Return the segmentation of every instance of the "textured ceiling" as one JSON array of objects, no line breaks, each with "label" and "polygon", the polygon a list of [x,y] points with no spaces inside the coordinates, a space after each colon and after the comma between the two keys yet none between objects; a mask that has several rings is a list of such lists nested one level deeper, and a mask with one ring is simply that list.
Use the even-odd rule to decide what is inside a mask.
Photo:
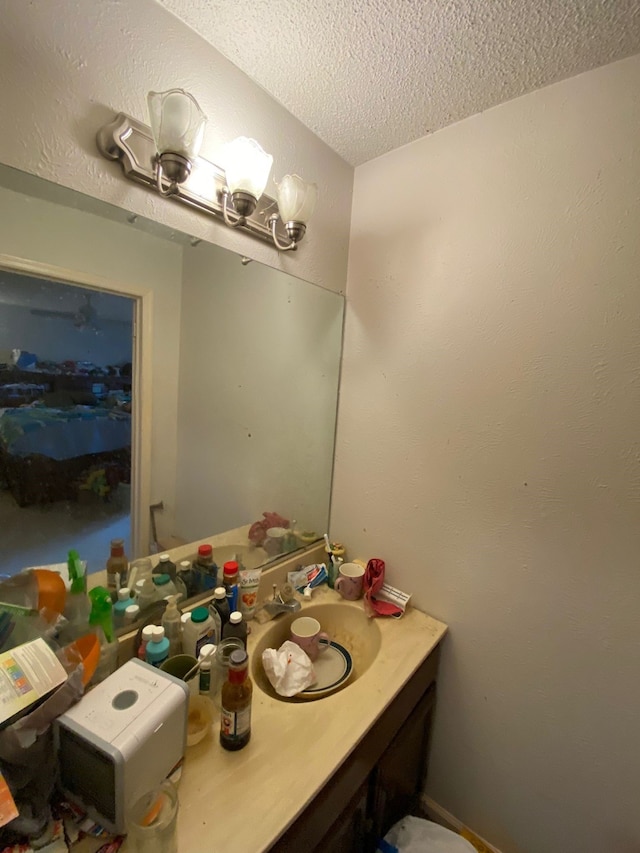
[{"label": "textured ceiling", "polygon": [[158,0],[277,99],[347,161],[355,166],[454,122],[551,83],[640,52],[640,5],[637,0],[321,0],[256,0],[241,4],[227,0]]}]

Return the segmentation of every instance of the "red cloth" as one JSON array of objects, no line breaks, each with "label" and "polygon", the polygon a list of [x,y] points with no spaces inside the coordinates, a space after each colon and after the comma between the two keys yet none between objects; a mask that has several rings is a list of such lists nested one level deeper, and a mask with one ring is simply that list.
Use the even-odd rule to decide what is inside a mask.
[{"label": "red cloth", "polygon": [[403,611],[397,606],[387,601],[376,600],[376,594],[381,588],[384,582],[385,570],[385,565],[384,561],[378,558],[371,558],[367,564],[363,581],[364,595],[368,610],[370,616],[393,616]]}]

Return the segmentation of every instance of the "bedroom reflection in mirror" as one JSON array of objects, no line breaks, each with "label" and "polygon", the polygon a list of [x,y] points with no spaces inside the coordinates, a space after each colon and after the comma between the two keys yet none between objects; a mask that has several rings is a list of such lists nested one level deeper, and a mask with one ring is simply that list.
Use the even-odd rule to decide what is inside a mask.
[{"label": "bedroom reflection in mirror", "polygon": [[130,542],[131,409],[134,299],[0,270],[0,527],[3,541],[0,550],[0,575],[14,574],[26,567],[66,561],[68,549],[75,548],[91,572],[104,568],[111,538],[124,538],[126,548]]}]

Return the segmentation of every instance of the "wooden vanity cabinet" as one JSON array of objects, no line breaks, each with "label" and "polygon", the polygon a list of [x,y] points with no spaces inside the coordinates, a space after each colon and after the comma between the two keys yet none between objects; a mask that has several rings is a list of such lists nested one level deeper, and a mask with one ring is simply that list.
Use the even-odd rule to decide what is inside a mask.
[{"label": "wooden vanity cabinet", "polygon": [[300,816],[271,849],[276,853],[375,853],[377,840],[385,835],[392,825],[407,814],[415,813],[426,774],[431,722],[435,701],[436,676],[439,659],[439,645],[430,654],[356,747]]}]

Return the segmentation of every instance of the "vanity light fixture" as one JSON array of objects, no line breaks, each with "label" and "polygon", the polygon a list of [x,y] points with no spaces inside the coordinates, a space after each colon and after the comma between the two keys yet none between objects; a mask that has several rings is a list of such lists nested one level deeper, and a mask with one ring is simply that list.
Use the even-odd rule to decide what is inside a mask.
[{"label": "vanity light fixture", "polygon": [[223,152],[224,169],[199,156],[207,118],[192,95],[180,88],[164,92],[149,92],[148,99],[151,128],[121,112],[97,132],[97,147],[106,159],[119,160],[126,177],[155,189],[162,195],[190,205],[221,219],[228,226],[241,229],[274,245],[281,251],[295,250],[302,239],[317,199],[317,185],[305,183],[298,175],[286,175],[279,184],[277,201],[264,193],[273,161],[255,140],[241,137],[226,145]]}]

